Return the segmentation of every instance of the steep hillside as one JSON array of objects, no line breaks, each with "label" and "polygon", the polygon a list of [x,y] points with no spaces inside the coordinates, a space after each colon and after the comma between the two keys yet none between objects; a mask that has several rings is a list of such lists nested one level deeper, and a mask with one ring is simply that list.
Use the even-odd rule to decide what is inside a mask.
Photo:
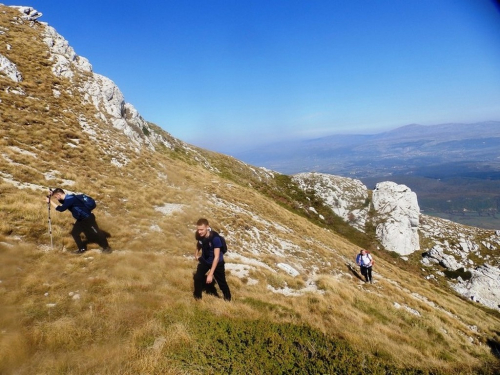
[{"label": "steep hillside", "polygon": [[[360,246],[377,248],[375,239],[348,226],[313,194],[302,191],[288,176],[253,167],[232,158],[190,146],[143,119],[110,80],[93,73],[90,63],[78,55],[54,29],[38,21],[38,14],[31,9],[0,6],[0,258],[0,373],[24,374],[187,374],[373,373],[378,374],[493,374],[499,372],[500,314],[465,300],[420,276],[410,265],[381,251],[373,251],[376,258],[374,285],[364,284],[352,262]],[[207,217],[213,227],[225,235],[229,246],[225,267],[234,299],[231,303],[209,296],[197,302],[192,297],[192,283],[195,222],[200,217]],[[110,234],[111,254],[102,254],[95,245],[85,255],[75,255],[69,231],[73,222],[69,214],[48,211],[45,199],[48,189],[59,186],[71,192],[84,192],[97,199],[97,223]],[[50,213],[53,247],[48,230]]]},{"label": "steep hillside", "polygon": [[302,173],[291,177],[304,192],[313,192],[316,197],[351,226],[366,234],[372,233],[384,250],[395,252],[400,258],[417,266],[424,266],[419,271],[423,277],[434,282],[450,287],[464,297],[475,301],[494,309],[500,309],[500,231],[487,230],[458,224],[451,221],[432,217],[421,213],[416,194],[406,186],[390,182],[378,183],[374,190],[370,190],[359,180],[326,174],[314,173]]}]

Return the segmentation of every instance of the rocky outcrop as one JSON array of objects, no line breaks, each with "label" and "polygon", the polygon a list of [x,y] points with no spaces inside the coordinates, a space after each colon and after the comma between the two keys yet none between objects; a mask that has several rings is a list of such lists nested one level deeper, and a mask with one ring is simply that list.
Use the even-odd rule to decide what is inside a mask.
[{"label": "rocky outcrop", "polygon": [[367,187],[359,180],[326,174],[318,173],[303,173],[292,176],[292,180],[297,183],[302,190],[307,191],[314,191],[315,195],[322,199],[325,205],[329,207],[334,213],[348,222],[357,229],[364,232],[369,208],[368,199],[369,199]]},{"label": "rocky outcrop", "polygon": [[[124,96],[116,84],[108,78],[93,72],[92,66],[86,58],[77,55],[74,50],[64,38],[56,32],[54,28],[47,25],[44,34],[44,41],[50,49],[51,55],[51,59],[53,62],[52,71],[55,76],[73,80],[75,76],[84,77],[78,85],[81,92],[86,102],[93,104],[98,111],[102,113],[101,119],[109,123],[115,128],[120,130],[130,138],[139,149],[144,144],[151,149],[154,149],[154,144],[146,135],[154,132],[149,125],[139,114],[131,104],[125,102]],[[165,142],[165,146],[170,146],[168,142]]]},{"label": "rocky outcrop", "polygon": [[[159,144],[168,148],[173,148],[173,139],[165,132],[160,132],[141,117],[137,110],[131,104],[126,102],[120,89],[109,79],[93,72],[92,67],[88,59],[78,55],[65,39],[52,27],[37,20],[43,15],[31,7],[14,6],[20,13],[19,17],[14,18],[14,22],[24,23],[29,22],[30,27],[42,27],[42,40],[47,45],[49,52],[49,59],[52,63],[51,70],[55,76],[69,81],[71,88],[71,95],[75,94],[74,90],[78,90],[83,97],[85,103],[92,104],[97,110],[98,115],[94,118],[86,118],[83,112],[77,115],[82,129],[93,137],[104,138],[109,138],[105,152],[114,156],[112,163],[117,166],[125,165],[129,160],[123,156],[123,146],[113,141],[112,135],[105,135],[106,129],[101,123],[108,124],[122,132],[132,141],[130,147],[137,152],[144,146],[152,150]],[[7,75],[13,82],[21,82],[22,74],[13,63],[5,57],[0,55],[0,73]],[[53,88],[53,96],[60,97],[62,88]]]},{"label": "rocky outcrop", "polygon": [[422,263],[425,265],[438,264],[447,269],[453,271],[457,270],[460,268],[464,268],[464,264],[458,261],[451,255],[445,253],[445,249],[440,245],[436,245],[427,252],[423,254],[423,258]]},{"label": "rocky outcrop", "polygon": [[[419,249],[419,242],[418,229],[420,213],[416,195],[406,185],[399,185],[392,182],[384,182],[378,184],[373,192],[372,203],[375,213],[373,220],[376,225],[376,235],[382,245],[387,249],[403,255],[408,255]],[[303,191],[312,191],[334,212],[355,228],[364,232],[370,208],[368,188],[360,181],[354,179],[318,173],[301,173],[291,177]]]},{"label": "rocky outcrop", "polygon": [[6,57],[0,54],[0,73],[4,74],[14,82],[21,82],[23,78],[22,79],[22,74],[18,71],[17,66]]},{"label": "rocky outcrop", "polygon": [[46,25],[43,39],[49,48],[51,53],[50,58],[53,62],[52,70],[54,75],[58,77],[62,77],[70,79],[73,78],[74,74],[73,68],[79,71],[90,73],[92,72],[92,66],[86,58],[77,55],[74,50],[64,38],[56,32],[56,31],[53,27]]},{"label": "rocky outcrop", "polygon": [[[443,277],[442,269],[449,271],[459,271],[448,275],[448,283],[454,290],[463,296],[492,308],[498,309],[500,304],[500,260],[498,256],[500,249],[500,232],[461,225],[448,220],[422,215],[420,233],[430,249],[424,249],[421,262],[428,270],[430,274],[427,278],[434,278]],[[465,274],[469,277],[460,276]]]},{"label": "rocky outcrop", "polygon": [[372,200],[374,209],[377,214],[377,220],[376,233],[377,237],[386,249],[396,252],[401,255],[408,255],[420,249],[418,232],[420,211],[416,194],[404,185],[399,185],[393,182],[382,182],[377,184],[373,192]]},{"label": "rocky outcrop", "polygon": [[470,279],[466,281],[459,278],[453,283],[450,283],[452,288],[457,292],[462,295],[491,308],[498,309],[500,308],[500,270],[498,267],[494,267],[488,264],[485,264],[469,271],[473,274]]},{"label": "rocky outcrop", "polygon": [[34,21],[41,17],[43,14],[39,12],[33,8],[28,6],[10,6],[13,8],[17,9],[23,15],[20,18],[27,21]]}]

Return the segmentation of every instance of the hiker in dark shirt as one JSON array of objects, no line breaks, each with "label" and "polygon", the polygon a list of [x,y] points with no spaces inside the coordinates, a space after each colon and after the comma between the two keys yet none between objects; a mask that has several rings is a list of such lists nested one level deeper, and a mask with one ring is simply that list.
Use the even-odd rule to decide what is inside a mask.
[{"label": "hiker in dark shirt", "polygon": [[[47,203],[52,205],[56,211],[62,212],[68,210],[70,211],[76,220],[71,231],[71,234],[77,246],[75,253],[79,254],[84,253],[87,249],[87,242],[97,242],[102,248],[104,253],[110,253],[111,249],[109,245],[105,234],[98,227],[94,214],[88,209],[83,201],[77,196],[73,194],[66,194],[61,188],[57,188],[52,191],[51,195],[47,197]],[[80,235],[83,231],[87,240],[86,242],[82,241]],[[56,203],[54,200],[55,200],[61,204]]]},{"label": "hiker in dark shirt", "polygon": [[217,294],[216,290],[212,285],[214,278],[223,294],[226,301],[231,301],[231,295],[229,287],[226,281],[223,254],[221,250],[222,242],[219,236],[215,235],[209,226],[208,220],[203,218],[198,220],[197,225],[197,245],[195,253],[195,258],[198,262],[197,270],[194,275],[194,294],[195,299],[201,299],[204,288],[210,294]]}]

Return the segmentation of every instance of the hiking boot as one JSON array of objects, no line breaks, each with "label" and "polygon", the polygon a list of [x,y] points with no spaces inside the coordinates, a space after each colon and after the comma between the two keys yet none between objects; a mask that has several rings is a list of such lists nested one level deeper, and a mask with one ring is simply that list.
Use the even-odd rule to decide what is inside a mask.
[{"label": "hiking boot", "polygon": [[86,249],[79,249],[73,252],[76,254],[82,254],[87,251],[86,250]]},{"label": "hiking boot", "polygon": [[112,252],[112,251],[111,247],[107,247],[102,249],[102,253],[106,253],[108,254]]}]

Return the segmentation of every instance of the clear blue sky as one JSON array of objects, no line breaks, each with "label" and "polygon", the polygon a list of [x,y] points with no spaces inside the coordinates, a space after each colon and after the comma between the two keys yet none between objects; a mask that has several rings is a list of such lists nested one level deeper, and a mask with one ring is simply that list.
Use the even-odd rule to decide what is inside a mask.
[{"label": "clear blue sky", "polygon": [[292,138],[310,138],[339,133],[372,133],[413,123],[428,125],[443,123],[500,120],[500,9],[493,0],[249,0],[79,1],[25,0],[25,2],[0,0],[7,5],[30,5],[44,14],[40,21],[47,22],[66,38],[77,54],[89,58],[95,72],[109,77],[118,85],[128,102],[134,105],[146,120],[153,122],[184,141],[221,152],[253,148],[257,144]]}]

